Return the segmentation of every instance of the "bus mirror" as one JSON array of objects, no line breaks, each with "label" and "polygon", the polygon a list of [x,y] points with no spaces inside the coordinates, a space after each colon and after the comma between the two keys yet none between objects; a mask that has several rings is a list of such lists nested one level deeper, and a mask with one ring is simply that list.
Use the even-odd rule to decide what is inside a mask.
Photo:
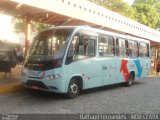
[{"label": "bus mirror", "polygon": [[67,65],[73,62],[73,56],[67,56],[66,61],[66,65]]},{"label": "bus mirror", "polygon": [[72,43],[68,52],[66,60],[66,64],[69,64],[73,62],[74,51],[73,50],[73,46]]}]

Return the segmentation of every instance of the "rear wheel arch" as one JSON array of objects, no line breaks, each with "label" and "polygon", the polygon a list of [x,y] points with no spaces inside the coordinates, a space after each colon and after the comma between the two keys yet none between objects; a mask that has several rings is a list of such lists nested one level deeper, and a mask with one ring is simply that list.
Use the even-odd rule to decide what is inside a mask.
[{"label": "rear wheel arch", "polygon": [[125,86],[129,87],[130,86],[132,85],[135,78],[135,72],[133,71],[132,70],[129,74],[128,80],[125,82]]},{"label": "rear wheel arch", "polygon": [[135,80],[135,71],[132,71],[129,73],[133,75],[133,80]]}]

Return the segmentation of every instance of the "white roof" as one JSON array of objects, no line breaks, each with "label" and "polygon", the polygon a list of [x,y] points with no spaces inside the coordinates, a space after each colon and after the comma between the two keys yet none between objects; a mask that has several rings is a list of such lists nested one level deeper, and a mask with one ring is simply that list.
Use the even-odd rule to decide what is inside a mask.
[{"label": "white roof", "polygon": [[2,2],[0,2],[0,11],[9,14],[16,16],[21,17],[29,16],[31,20],[33,20],[52,24],[59,25],[83,25],[87,24],[91,26],[98,27],[102,27],[109,30],[114,30],[118,32],[128,34],[160,43],[160,32],[141,24],[125,17],[116,13],[99,6],[86,0],[2,0]]}]

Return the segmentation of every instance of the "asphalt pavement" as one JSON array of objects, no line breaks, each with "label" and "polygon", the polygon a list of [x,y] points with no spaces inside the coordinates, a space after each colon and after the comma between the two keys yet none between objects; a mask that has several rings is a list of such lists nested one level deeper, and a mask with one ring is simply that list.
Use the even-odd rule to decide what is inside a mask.
[{"label": "asphalt pavement", "polygon": [[118,85],[108,86],[100,88],[92,89],[83,91],[80,96],[74,99],[68,99],[62,94],[58,94],[42,92],[33,91],[29,90],[21,92],[15,93],[1,94],[0,97],[0,113],[4,113],[25,114],[33,114],[38,113],[57,114],[55,113],[61,114],[65,114],[88,113],[99,113],[103,114],[114,113],[159,113],[160,109],[160,77],[149,77],[138,81],[137,81],[130,87],[124,87],[124,86],[120,84]]}]

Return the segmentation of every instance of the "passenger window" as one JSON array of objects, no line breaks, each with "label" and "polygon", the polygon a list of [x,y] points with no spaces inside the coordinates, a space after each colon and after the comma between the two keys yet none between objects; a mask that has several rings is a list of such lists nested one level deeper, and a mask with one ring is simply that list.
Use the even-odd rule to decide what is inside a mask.
[{"label": "passenger window", "polygon": [[116,55],[121,57],[125,57],[128,56],[128,41],[124,39],[120,38],[117,38],[116,41]]},{"label": "passenger window", "polygon": [[137,57],[138,55],[138,49],[137,42],[135,41],[129,41],[128,44],[129,44],[128,49],[129,57]]},{"label": "passenger window", "polygon": [[82,37],[81,35],[82,39],[81,37],[82,41],[81,42],[77,42],[79,43],[75,46],[75,50],[74,54],[78,56],[79,55],[83,56],[84,57],[90,57],[95,55],[95,37],[89,36],[84,36]]},{"label": "passenger window", "polygon": [[149,45],[144,43],[140,43],[139,50],[140,57],[149,57],[149,46],[148,48]]},{"label": "passenger window", "polygon": [[67,60],[70,64],[70,62],[83,59],[95,56],[96,50],[95,48],[96,44],[96,36],[92,36],[84,34],[76,34],[73,38],[70,45],[67,56]]},{"label": "passenger window", "polygon": [[107,36],[103,35],[99,37],[99,55],[102,56],[114,56],[115,53],[114,50],[115,52],[114,47],[114,38],[110,36]]}]

